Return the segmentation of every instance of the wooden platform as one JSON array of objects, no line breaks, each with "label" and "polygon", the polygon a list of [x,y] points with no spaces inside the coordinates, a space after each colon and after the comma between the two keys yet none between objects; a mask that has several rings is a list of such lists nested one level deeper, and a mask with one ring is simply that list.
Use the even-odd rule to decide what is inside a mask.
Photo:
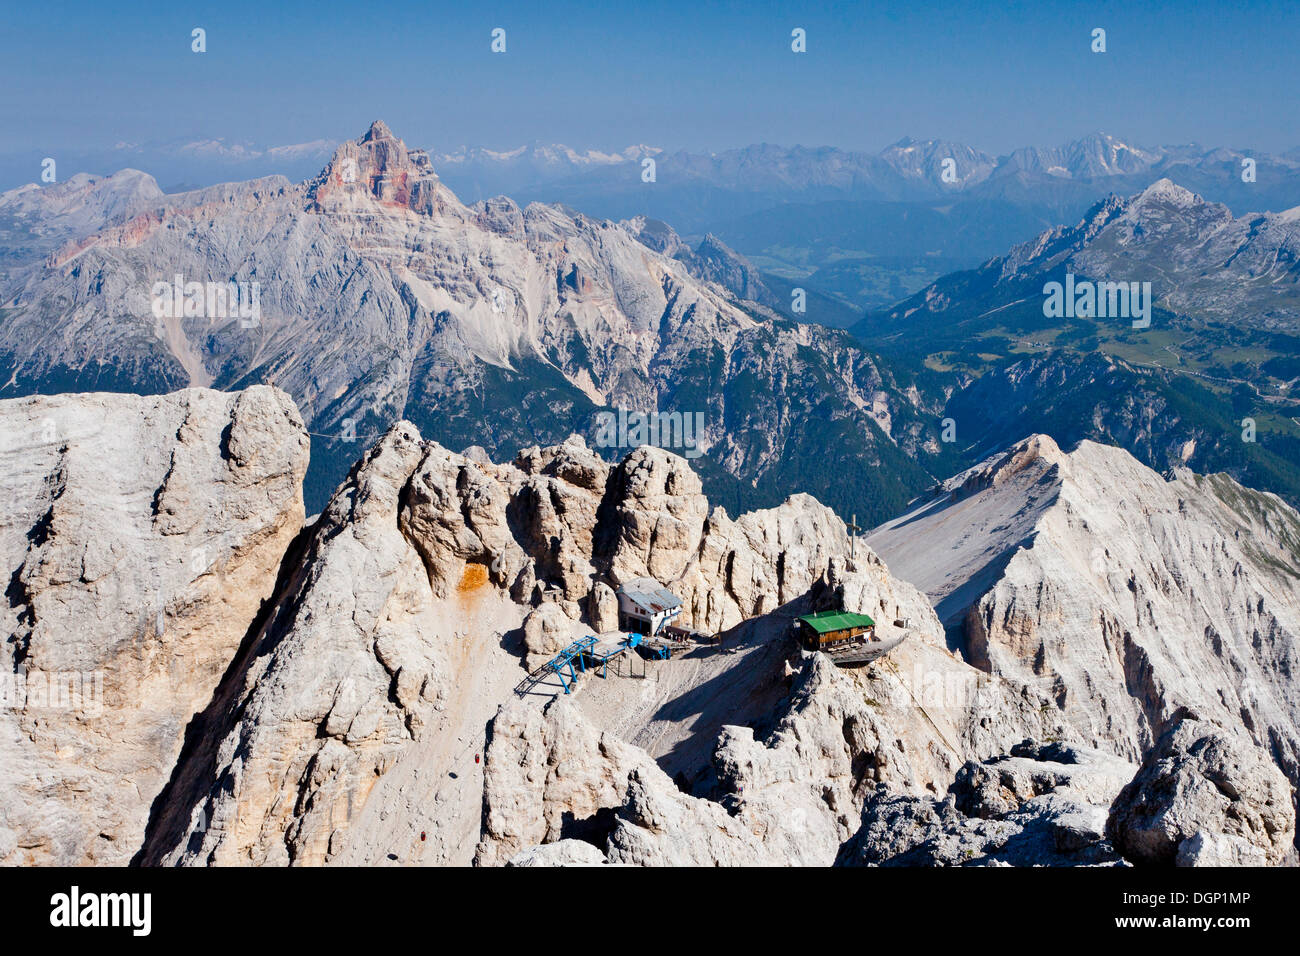
[{"label": "wooden platform", "polygon": [[899,636],[887,639],[847,645],[823,651],[837,666],[846,667],[860,666],[873,662],[893,650],[910,636],[910,632],[906,632]]}]

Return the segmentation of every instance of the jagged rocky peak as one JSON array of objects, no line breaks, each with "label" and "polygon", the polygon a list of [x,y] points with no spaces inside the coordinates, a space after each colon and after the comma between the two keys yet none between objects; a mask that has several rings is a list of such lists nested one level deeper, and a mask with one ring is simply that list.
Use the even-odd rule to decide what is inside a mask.
[{"label": "jagged rocky peak", "polygon": [[1300,309],[1296,303],[1295,284],[1276,277],[1293,270],[1300,241],[1287,214],[1249,212],[1235,218],[1229,206],[1207,200],[1164,177],[1126,200],[1111,196],[1094,206],[1077,225],[1056,227],[1015,248],[992,265],[999,270],[998,282],[1027,278],[1059,269],[1095,279],[1126,281],[1150,278],[1156,303],[1171,311],[1218,318],[1228,323],[1252,328],[1295,327]]},{"label": "jagged rocky peak", "polygon": [[472,208],[478,213],[477,221],[480,226],[497,234],[511,237],[517,240],[523,240],[527,237],[523,211],[515,201],[506,196],[499,196],[476,202]]},{"label": "jagged rocky peak", "polygon": [[559,445],[546,447],[534,446],[521,450],[516,457],[515,465],[527,474],[541,474],[552,475],[576,486],[592,492],[603,493],[610,471],[610,465],[590,448],[581,435],[572,434]]},{"label": "jagged rocky peak", "polygon": [[1124,214],[1132,202],[1112,193],[1096,202],[1075,225],[1058,225],[1044,231],[1034,238],[1014,247],[1004,256],[993,262],[999,270],[1000,281],[1054,268],[1082,250],[1109,225]]},{"label": "jagged rocky peak", "polygon": [[1186,207],[1205,202],[1201,196],[1175,183],[1168,178],[1162,177],[1154,182],[1135,197],[1132,201],[1135,206],[1150,202],[1158,202],[1180,207]]},{"label": "jagged rocky peak", "polygon": [[[1280,498],[1245,488],[1226,475],[1197,476],[1182,468],[1167,480],[1120,449],[1086,441],[1067,454],[1041,454],[1048,444],[1037,437],[954,480],[964,493],[931,497],[867,537],[897,573],[926,589],[948,627],[951,642],[980,670],[1032,684],[1046,694],[1083,742],[1135,762],[1150,752],[1184,708],[1192,708],[1207,725],[1233,729],[1242,760],[1272,765],[1294,785],[1300,781],[1300,691],[1289,677],[1300,665],[1300,515]],[[1158,852],[1172,862],[1191,830]]]},{"label": "jagged rocky peak", "polygon": [[742,299],[775,308],[779,300],[765,284],[759,271],[748,259],[733,250],[712,233],[707,233],[693,250],[670,225],[659,220],[639,216],[618,223],[644,245],[654,251],[683,263],[693,277],[715,283]]},{"label": "jagged rocky peak", "polygon": [[670,257],[676,257],[680,251],[689,249],[676,231],[668,224],[660,220],[642,216],[638,216],[621,223],[629,232],[650,249]]},{"label": "jagged rocky peak", "polygon": [[359,140],[346,141],[339,146],[330,162],[309,188],[309,195],[319,210],[328,211],[354,206],[358,194],[363,194],[382,204],[405,208],[428,216],[442,210],[449,204],[459,205],[453,194],[442,185],[425,150],[408,148],[402,140],[396,137],[382,120],[376,120]]},{"label": "jagged rocky peak", "polygon": [[914,178],[924,177],[945,188],[972,185],[987,178],[996,166],[996,160],[983,152],[963,144],[940,140],[919,140],[908,136],[882,150],[879,158],[905,177]]},{"label": "jagged rocky peak", "polygon": [[950,490],[954,496],[966,496],[985,489],[998,487],[1029,469],[1041,470],[1069,468],[1069,458],[1050,436],[1038,434],[1025,439],[1003,452],[998,453],[958,476],[944,483],[945,490]]},{"label": "jagged rocky peak", "polygon": [[376,119],[371,125],[364,136],[362,137],[362,141],[367,143],[377,141],[396,143],[400,142],[383,120]]}]

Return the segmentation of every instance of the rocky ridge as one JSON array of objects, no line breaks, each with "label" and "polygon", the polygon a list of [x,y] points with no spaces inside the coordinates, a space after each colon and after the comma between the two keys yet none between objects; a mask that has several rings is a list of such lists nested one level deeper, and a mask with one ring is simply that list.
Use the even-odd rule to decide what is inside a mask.
[{"label": "rocky ridge", "polygon": [[1199,476],[1182,469],[1166,480],[1121,450],[1085,441],[1067,455],[1046,436],[1036,436],[949,481],[904,516],[867,537],[901,577],[913,576],[945,613],[952,639],[978,669],[1033,684],[1050,698],[1084,743],[1137,763],[1153,750],[1185,707],[1219,728],[1235,728],[1251,748],[1295,785],[1300,776],[1300,702],[1292,679],[1300,624],[1300,576],[1297,569],[1300,515],[1278,497],[1244,488],[1225,475]]},{"label": "rocky ridge", "polygon": [[[1088,659],[1091,630],[1060,612],[1071,575],[1056,567],[1051,587],[1008,593],[1024,561],[1074,553],[1096,533],[1131,568],[1136,513],[1182,580],[1231,559],[1246,621],[1285,624],[1293,575],[1280,559],[1299,525],[1280,502],[1212,478],[1146,476],[1112,449],[1084,448],[1067,456],[1042,435],[946,484],[935,508],[982,504],[1036,483],[1059,486],[1042,498],[997,583],[972,608],[987,624],[981,658],[961,659],[925,593],[900,579],[827,508],[805,494],[734,519],[709,503],[686,459],[644,446],[612,466],[577,437],[496,464],[480,451],[457,455],[400,422],[358,462],[320,516],[303,530],[299,489],[308,441],[292,404],[279,391],[256,387],[234,395],[193,389],[160,399],[96,395],[0,402],[5,436],[25,436],[9,488],[16,507],[3,538],[11,570],[9,670],[104,668],[106,714],[48,713],[30,700],[7,709],[0,856],[6,862],[310,865],[327,863],[634,864],[1057,864],[1290,862],[1295,835],[1294,789],[1285,776],[1285,670],[1237,657],[1257,680],[1250,707],[1179,709],[1189,694],[1155,663],[1148,670],[1149,699],[1104,684],[1104,663]],[[605,630],[617,583],[654,574],[684,598],[683,624],[726,637],[725,647],[579,681],[574,694],[514,692],[528,668],[576,634]],[[907,635],[887,659],[846,671],[787,642],[789,615],[827,606],[871,613],[883,636]],[[1173,586],[1151,592],[1129,640],[1204,668],[1227,656],[1228,640],[1178,641],[1139,624],[1164,621],[1177,603]],[[1146,593],[1144,570],[1098,580],[1089,594]],[[164,626],[121,643],[121,621],[160,605]],[[1052,627],[1010,628],[999,609],[1009,593],[1021,615],[1035,608]],[[1065,667],[1076,656],[1096,673],[1090,685]],[[1074,643],[1066,656],[1050,640],[1063,633]],[[1182,525],[1164,521],[1169,493]],[[1124,528],[1088,508],[1125,515]],[[913,518],[922,536],[933,514]],[[1055,669],[1048,683],[1032,661]]]},{"label": "rocky ridge", "polygon": [[[656,573],[682,596],[688,608],[682,622],[707,631],[726,630],[802,596],[816,585],[847,540],[842,523],[813,499],[801,495],[774,509],[730,519],[722,509],[711,510],[685,460],[655,448],[641,447],[612,469],[577,436],[557,447],[524,449],[511,464],[497,465],[448,452],[402,422],[361,461],[312,529],[278,602],[227,688],[214,702],[201,746],[178,766],[166,807],[154,821],[145,857],[149,862],[310,864],[362,858],[378,849],[357,841],[419,826],[426,862],[456,861],[467,848],[450,833],[480,801],[470,786],[452,792],[431,783],[465,760],[446,740],[454,732],[471,741],[472,713],[487,719],[531,664],[556,652],[586,622],[607,614],[611,586],[632,577]],[[392,804],[395,817],[367,822],[373,792]],[[472,623],[482,613],[498,623],[497,639]],[[515,703],[524,721],[537,717],[533,700]],[[503,717],[495,718],[491,739],[505,740]],[[637,759],[648,771],[655,763],[642,752]],[[924,612],[924,601],[912,591],[916,613]]]}]

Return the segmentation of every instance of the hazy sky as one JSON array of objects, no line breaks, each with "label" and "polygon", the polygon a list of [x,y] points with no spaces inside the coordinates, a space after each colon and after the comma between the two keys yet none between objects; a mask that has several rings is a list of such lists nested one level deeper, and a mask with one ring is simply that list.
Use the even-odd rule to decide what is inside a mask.
[{"label": "hazy sky", "polygon": [[[528,3],[240,2],[201,3],[6,3],[0,35],[0,150],[47,152],[214,137],[272,145],[357,136],[377,117],[412,144],[440,149],[466,144],[504,148],[538,140],[607,149],[640,143],[687,149],[718,149],[758,142],[877,149],[905,135],[962,141],[997,154],[1019,145],[1054,145],[1098,128],[1137,144],[1198,142],[1275,151],[1300,146],[1300,3],[1268,3],[977,3],[873,2],[857,4],[681,3]],[[1092,28],[1106,28],[1108,53],[1090,52]],[[792,28],[807,30],[807,54],[790,52]],[[193,27],[207,29],[207,53],[190,52]],[[494,27],[507,30],[507,53],[489,52]]]}]

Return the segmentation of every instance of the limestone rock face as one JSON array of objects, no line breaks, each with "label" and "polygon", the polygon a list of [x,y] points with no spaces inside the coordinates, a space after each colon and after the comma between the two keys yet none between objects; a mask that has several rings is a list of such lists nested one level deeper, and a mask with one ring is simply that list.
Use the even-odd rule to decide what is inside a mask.
[{"label": "limestone rock face", "polygon": [[529,560],[513,536],[506,520],[511,494],[509,480],[502,480],[504,469],[457,455],[432,445],[405,489],[405,499],[400,518],[404,535],[415,544],[429,569],[431,582],[439,596],[445,597],[460,583],[466,564],[473,562],[488,570],[498,582],[515,581]]},{"label": "limestone rock face", "polygon": [[221,864],[324,863],[340,845],[338,834],[404,745],[419,738],[426,718],[446,691],[450,670],[437,635],[444,627],[433,611],[429,572],[394,520],[403,488],[422,461],[424,449],[414,428],[402,422],[368,453],[316,523],[304,555],[239,674],[239,682],[220,703],[203,747],[184,764],[167,813],[151,839],[150,862]]},{"label": "limestone rock face", "polygon": [[1244,839],[1224,834],[1214,834],[1204,831],[1199,831],[1179,845],[1175,865],[1179,867],[1250,867],[1266,865],[1266,856],[1258,847]]},{"label": "limestone rock face", "polygon": [[518,491],[511,512],[526,549],[536,564],[535,577],[559,588],[570,608],[587,597],[593,578],[593,539],[599,507],[606,490],[610,466],[586,445],[581,436],[572,435],[557,447],[524,449],[514,463],[528,477]]},{"label": "limestone rock face", "polygon": [[957,775],[946,797],[913,796],[880,787],[864,809],[861,828],[841,851],[838,862],[844,865],[929,866],[997,865],[1114,865],[1121,860],[1105,839],[1106,808],[1136,770],[1131,764],[1099,751],[1061,743],[1043,744],[1027,740],[1012,748],[1010,753],[986,760],[968,762]]},{"label": "limestone rock face", "polygon": [[732,627],[746,619],[772,611],[806,593],[828,568],[832,559],[847,554],[848,540],[843,522],[831,510],[807,495],[794,495],[776,508],[747,513],[732,521],[722,509],[716,507],[708,517],[694,555],[676,586],[693,627],[705,633],[716,633]]},{"label": "limestone rock face", "polygon": [[968,817],[957,811],[951,799],[915,798],[882,790],[868,806],[862,829],[841,854],[839,865],[894,866],[1040,866],[1119,865],[1121,860],[1102,836],[1106,809],[1049,795],[1038,797],[999,817]]},{"label": "limestone rock face", "polygon": [[964,632],[965,656],[980,669],[1038,688],[1085,743],[1137,763],[1180,708],[1189,707],[1207,721],[1242,730],[1255,746],[1268,752],[1293,785],[1300,781],[1300,687],[1293,679],[1300,661],[1300,515],[1279,498],[1242,487],[1226,475],[1199,476],[1179,470],[1168,481],[1121,450],[1085,441],[1066,455],[1046,436],[1035,436],[946,483],[937,493],[868,538],[896,574],[923,587],[952,631]]},{"label": "limestone rock face", "polygon": [[572,435],[557,446],[544,447],[535,446],[522,450],[515,459],[515,465],[528,475],[546,475],[560,478],[571,485],[600,495],[604,493],[611,469],[609,464],[587,446],[585,440],[579,435]]},{"label": "limestone rock face", "polygon": [[534,561],[533,578],[558,591],[565,601],[573,605],[586,597],[591,586],[594,570],[591,560],[591,536],[595,523],[599,497],[555,477],[539,476],[527,480],[518,490],[513,503],[512,514],[516,515],[522,544]]},{"label": "limestone rock face", "polygon": [[584,565],[571,590],[585,598],[591,585],[590,542],[607,470],[578,439],[554,449],[527,449],[513,465],[452,454],[403,421],[363,458],[316,524],[271,616],[214,711],[202,746],[178,770],[168,810],[149,837],[147,859],[180,864],[373,862],[384,857],[384,841],[401,838],[401,859],[468,863],[482,810],[479,752],[487,719],[522,676],[589,629],[578,623],[582,607],[574,600],[537,600],[536,586],[556,584],[556,555],[580,556]]},{"label": "limestone rock face", "polygon": [[187,724],[205,707],[275,584],[279,563],[303,523],[301,482],[307,466],[308,440],[301,418],[286,394],[260,385],[235,394],[193,388],[162,397],[99,393],[0,401],[0,485],[6,505],[0,521],[0,557],[10,596],[0,613],[7,638],[0,646],[4,707],[0,709],[0,860],[8,864],[125,865],[141,846],[151,807],[182,747]]},{"label": "limestone rock face", "polygon": [[786,714],[768,738],[759,741],[750,727],[726,727],[718,742],[713,761],[722,798],[721,804],[684,795],[662,774],[642,773],[630,781],[626,805],[609,838],[610,861],[648,865],[707,865],[711,859],[726,865],[826,865],[833,861],[837,847],[853,832],[862,803],[874,784],[885,783],[904,790],[920,788],[921,776],[885,720],[864,701],[856,687],[820,655],[805,660],[793,687]]},{"label": "limestone rock face", "polygon": [[532,600],[537,585],[556,589],[575,619],[581,615],[580,603],[586,599],[593,581],[592,536],[609,466],[586,447],[580,436],[573,436],[558,447],[524,449],[513,464],[501,465],[456,454],[433,444],[407,487],[401,518],[403,533],[414,543],[428,566],[436,593],[445,598],[463,577],[467,564],[481,565],[493,582],[506,587],[517,601]]},{"label": "limestone rock face", "polygon": [[526,848],[575,836],[598,826],[597,815],[621,804],[629,774],[636,768],[663,775],[645,753],[593,728],[570,698],[559,695],[541,711],[526,701],[513,701],[503,706],[493,722],[492,742],[486,754],[483,838],[476,854],[477,865],[494,865],[505,862]]},{"label": "limestone rock face", "polygon": [[1294,858],[1295,821],[1294,790],[1286,778],[1249,738],[1206,721],[1184,708],[1174,716],[1168,728],[1145,758],[1137,775],[1115,800],[1107,826],[1108,835],[1122,854],[1135,863],[1194,865],[1275,865]]},{"label": "limestone rock face", "polygon": [[[722,804],[684,794],[645,752],[594,730],[573,701],[559,697],[541,713],[520,703],[506,706],[495,720],[485,788],[485,828],[476,862],[487,865],[507,859],[531,844],[550,842],[581,832],[607,839],[609,861],[642,865],[736,864],[768,862],[829,862],[855,812],[853,794],[859,778],[871,773],[907,778],[906,758],[900,755],[897,768],[854,758],[853,748],[879,747],[878,728],[868,723],[864,705],[850,694],[825,661],[809,659],[803,696],[816,698],[817,714],[787,718],[779,741],[764,747],[747,728],[728,728],[718,746],[718,772],[740,813],[729,813]],[[852,729],[852,744],[846,741],[845,720]],[[843,711],[847,706],[859,717],[851,720]]]},{"label": "limestone rock face", "polygon": [[494,582],[509,589],[516,601],[535,601],[538,587],[549,589],[572,621],[584,618],[597,633],[617,628],[617,601],[612,585],[637,577],[655,576],[683,599],[682,623],[711,634],[800,598],[849,547],[844,525],[835,513],[808,495],[795,495],[779,506],[730,519],[722,509],[710,509],[687,459],[648,445],[637,449],[612,470],[576,435],[557,446],[525,448],[510,466],[472,460],[433,445],[406,490],[402,530],[426,559],[436,591],[445,597],[471,563],[483,565]]},{"label": "limestone rock face", "polygon": [[573,700],[560,697],[540,712],[520,701],[503,707],[494,722],[484,790],[485,824],[476,862],[487,866],[513,857],[530,846],[576,836],[602,846],[609,862],[639,865],[830,865],[841,846],[858,830],[863,807],[878,786],[892,793],[919,795],[936,788],[948,765],[931,757],[944,744],[944,734],[928,721],[895,719],[905,705],[867,699],[858,680],[820,655],[802,656],[780,719],[769,733],[759,736],[749,727],[725,727],[716,744],[713,761],[716,786],[710,800],[684,792],[645,752],[593,727]]},{"label": "limestone rock face", "polygon": [[610,540],[598,541],[598,547],[607,562],[610,575],[617,584],[646,574],[663,582],[675,581],[685,573],[689,562],[699,549],[708,507],[700,481],[683,458],[650,446],[643,446],[633,451],[615,470],[610,479],[607,526],[603,530]]}]

